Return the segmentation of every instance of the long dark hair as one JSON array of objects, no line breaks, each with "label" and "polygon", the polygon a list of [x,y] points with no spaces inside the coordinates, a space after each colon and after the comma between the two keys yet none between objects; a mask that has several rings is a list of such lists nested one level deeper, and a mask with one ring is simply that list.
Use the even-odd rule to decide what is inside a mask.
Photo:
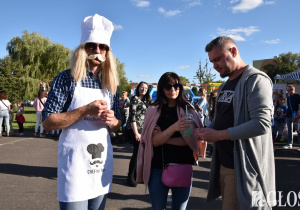
[{"label": "long dark hair", "polygon": [[177,98],[176,99],[176,105],[182,107],[184,110],[186,105],[187,105],[194,109],[189,102],[186,101],[183,96],[183,86],[180,78],[176,73],[172,72],[165,72],[160,78],[157,87],[157,98],[154,103],[153,105],[158,105],[159,107],[159,109],[164,105],[168,103],[168,101],[164,93],[164,89],[166,85],[167,85],[171,82],[178,83],[179,85],[179,93]]},{"label": "long dark hair", "polygon": [[139,97],[140,96],[139,89],[142,84],[146,84],[148,88],[146,93],[141,99],[141,100],[146,102],[149,103],[151,99],[150,97],[149,90],[149,86],[146,82],[142,81],[137,85],[136,92],[136,94],[135,95]]}]

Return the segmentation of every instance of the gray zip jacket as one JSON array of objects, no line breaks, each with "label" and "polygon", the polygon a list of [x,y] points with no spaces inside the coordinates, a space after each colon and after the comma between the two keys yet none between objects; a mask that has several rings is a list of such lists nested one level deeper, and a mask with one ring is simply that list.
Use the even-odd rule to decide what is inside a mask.
[{"label": "gray zip jacket", "polygon": [[[275,179],[275,167],[273,145],[272,141],[271,120],[271,115],[273,103],[272,98],[272,81],[265,73],[248,65],[245,70],[236,87],[233,98],[234,120],[234,126],[228,129],[230,138],[234,143],[234,165],[235,169],[237,190],[238,208],[242,210],[249,209],[269,209],[276,204]],[[210,183],[207,198],[207,202],[211,201],[217,198],[221,195],[219,178],[220,170],[220,164],[216,157],[216,152],[214,149],[211,167]],[[252,194],[259,195],[256,193],[260,193],[261,197],[256,197],[256,199],[252,199]],[[214,129],[214,121],[208,126]],[[221,90],[225,84],[221,84],[220,89]],[[269,206],[267,202],[269,200]]]}]

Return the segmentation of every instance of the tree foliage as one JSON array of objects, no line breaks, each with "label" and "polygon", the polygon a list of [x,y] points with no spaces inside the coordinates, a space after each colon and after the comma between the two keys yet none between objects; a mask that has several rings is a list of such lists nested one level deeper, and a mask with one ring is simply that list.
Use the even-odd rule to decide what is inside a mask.
[{"label": "tree foliage", "polygon": [[1,87],[1,91],[7,92],[11,101],[20,100],[33,100],[37,95],[39,82],[41,81],[50,82],[59,72],[68,68],[69,62],[70,49],[60,44],[55,44],[49,39],[35,32],[31,33],[25,30],[23,33],[22,37],[17,36],[12,38],[10,42],[7,45],[8,56],[1,60],[0,69],[1,77],[0,77]]},{"label": "tree foliage", "polygon": [[119,89],[120,93],[123,91],[127,91],[129,95],[130,93],[131,88],[130,86],[130,82],[129,84],[128,80],[126,76],[126,73],[124,69],[125,68],[125,64],[120,62],[118,58],[116,58],[116,62],[117,70],[119,78]]},{"label": "tree foliage", "polygon": [[209,83],[212,83],[216,77],[216,74],[213,74],[211,69],[209,67],[208,69],[208,64],[207,59],[204,66],[203,67],[200,59],[199,64],[199,66],[196,72],[196,76],[193,78],[198,79],[198,80],[200,84],[207,84],[208,90],[206,91],[211,92],[211,85],[210,87]]},{"label": "tree foliage", "polygon": [[290,52],[286,53],[283,53],[278,56],[274,57],[274,64],[268,64],[262,67],[267,71],[268,76],[272,79],[273,83],[275,79],[274,78],[277,74],[281,75],[290,73],[298,69],[300,69],[300,55],[299,53],[295,53]]},{"label": "tree foliage", "polygon": [[182,84],[186,84],[190,83],[188,79],[187,78],[183,76],[179,76],[180,80],[181,80]]}]

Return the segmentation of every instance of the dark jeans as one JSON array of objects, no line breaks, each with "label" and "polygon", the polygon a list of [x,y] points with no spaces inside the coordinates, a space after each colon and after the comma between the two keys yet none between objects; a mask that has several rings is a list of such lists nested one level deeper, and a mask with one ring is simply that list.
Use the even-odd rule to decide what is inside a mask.
[{"label": "dark jeans", "polygon": [[19,127],[19,133],[23,133],[23,123],[17,122]]}]

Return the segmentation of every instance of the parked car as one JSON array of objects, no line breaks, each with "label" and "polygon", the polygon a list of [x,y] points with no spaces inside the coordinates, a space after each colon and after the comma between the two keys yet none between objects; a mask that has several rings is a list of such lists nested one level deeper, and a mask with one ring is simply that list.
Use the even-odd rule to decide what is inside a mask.
[{"label": "parked car", "polygon": [[34,101],[29,100],[25,100],[24,102],[23,100],[23,105],[26,106],[33,106]]}]

